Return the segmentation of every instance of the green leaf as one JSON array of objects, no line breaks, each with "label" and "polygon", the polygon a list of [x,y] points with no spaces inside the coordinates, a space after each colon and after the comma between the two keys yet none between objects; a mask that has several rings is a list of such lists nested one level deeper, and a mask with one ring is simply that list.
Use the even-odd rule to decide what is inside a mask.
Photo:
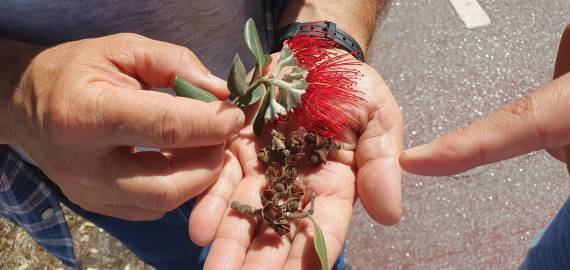
[{"label": "green leaf", "polygon": [[249,85],[251,85],[255,83],[261,76],[261,68],[260,70],[259,65],[256,65],[254,70],[253,75],[249,83]]},{"label": "green leaf", "polygon": [[235,103],[236,106],[240,107],[244,107],[249,106],[253,104],[259,100],[266,93],[265,86],[261,84],[249,93],[240,97]]},{"label": "green leaf", "polygon": [[265,63],[262,69],[264,69],[268,67],[271,63],[272,62],[272,58],[271,55],[267,54],[263,57],[265,57]]},{"label": "green leaf", "polygon": [[259,138],[263,129],[263,127],[265,123],[265,114],[268,107],[269,101],[269,94],[267,94],[264,87],[262,87],[263,95],[263,99],[260,106],[253,123],[253,130],[255,135]]},{"label": "green leaf", "polygon": [[178,75],[176,75],[172,87],[175,91],[176,95],[199,100],[207,102],[216,101],[220,100],[215,96],[209,92],[198,87],[183,79]]},{"label": "green leaf", "polygon": [[247,87],[245,79],[246,77],[246,69],[237,53],[234,58],[233,62],[228,79],[227,86],[232,95],[237,96],[243,96],[246,92]]},{"label": "green leaf", "polygon": [[321,263],[321,266],[323,270],[328,270],[328,260],[326,246],[325,240],[322,231],[314,219],[310,216],[309,217],[312,222],[313,222],[314,226],[314,247],[317,254]]},{"label": "green leaf", "polygon": [[[251,18],[246,21],[244,32],[244,36],[245,42],[255,58],[259,67],[264,67],[266,59],[262,46],[260,42],[254,20]],[[258,71],[261,72],[261,70]]]}]

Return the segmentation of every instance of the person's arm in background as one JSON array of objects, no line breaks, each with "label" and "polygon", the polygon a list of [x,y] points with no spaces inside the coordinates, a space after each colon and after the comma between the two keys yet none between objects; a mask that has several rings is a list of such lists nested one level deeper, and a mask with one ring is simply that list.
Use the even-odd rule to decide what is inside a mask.
[{"label": "person's arm in background", "polygon": [[[169,87],[176,73],[221,98],[226,98],[228,94],[224,81],[213,76],[190,50],[176,45],[157,41],[133,34],[119,34],[98,38],[70,42],[39,52],[39,47],[0,38],[0,143],[21,147],[71,201],[89,211],[129,220],[147,220],[156,219],[202,192],[216,180],[223,162],[224,145],[227,137],[243,125],[244,116],[240,109],[221,102],[203,102],[152,91],[146,91],[148,87]],[[166,149],[161,152],[133,153],[133,145]]]},{"label": "person's arm in background", "polygon": [[[554,76],[554,80],[570,72],[570,23],[566,28],[561,39],[557,57],[555,65]],[[563,146],[563,152],[559,150],[552,150],[551,153],[559,159],[566,162],[567,170],[570,175],[570,145]]]},{"label": "person's arm in background", "polygon": [[460,129],[446,134],[426,145],[419,146],[405,151],[400,159],[403,168],[412,173],[424,175],[450,175],[462,172],[478,166],[507,159],[545,148],[559,160],[566,161],[563,148],[570,144],[570,122],[568,118],[570,111],[570,24],[564,32],[560,45],[554,73],[554,80],[526,96],[504,106],[487,117]]},{"label": "person's arm in background", "polygon": [[[400,159],[402,167],[409,172],[422,175],[450,175],[462,172],[478,166],[511,158],[541,149],[545,149],[558,159],[567,163],[567,167],[570,168],[570,122],[567,118],[570,114],[570,23],[565,30],[560,43],[554,73],[554,80],[525,97],[507,104],[487,117],[458,130],[448,133],[426,145],[406,150]],[[567,200],[556,216],[542,232],[537,241],[530,246],[525,260],[519,268],[520,270],[570,269],[570,251],[567,246],[570,241],[570,200]]]}]

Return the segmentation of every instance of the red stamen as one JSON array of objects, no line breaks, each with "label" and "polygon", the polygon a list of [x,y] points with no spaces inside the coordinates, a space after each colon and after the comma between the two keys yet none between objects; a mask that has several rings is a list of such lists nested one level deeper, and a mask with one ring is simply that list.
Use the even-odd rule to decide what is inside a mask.
[{"label": "red stamen", "polygon": [[352,57],[349,52],[333,51],[327,48],[335,47],[336,43],[322,38],[305,36],[298,36],[288,40],[286,44],[294,54],[298,65],[308,70],[306,93],[302,96],[300,105],[287,115],[308,131],[337,140],[342,138],[342,132],[354,121],[349,112],[355,110],[357,105],[364,99],[356,89],[356,83],[361,74],[353,67],[361,64],[361,62]]}]

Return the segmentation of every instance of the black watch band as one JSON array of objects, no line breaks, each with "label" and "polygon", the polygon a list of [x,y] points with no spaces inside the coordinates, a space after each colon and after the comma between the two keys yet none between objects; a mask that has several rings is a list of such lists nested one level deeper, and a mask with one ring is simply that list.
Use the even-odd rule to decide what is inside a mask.
[{"label": "black watch band", "polygon": [[339,45],[339,47],[353,54],[360,61],[364,62],[364,55],[361,48],[355,39],[353,38],[347,33],[336,27],[335,22],[325,21],[320,22],[300,23],[298,22],[290,24],[283,28],[277,30],[273,47],[272,52],[276,52],[281,50],[284,41],[298,35],[321,37],[333,41]]}]

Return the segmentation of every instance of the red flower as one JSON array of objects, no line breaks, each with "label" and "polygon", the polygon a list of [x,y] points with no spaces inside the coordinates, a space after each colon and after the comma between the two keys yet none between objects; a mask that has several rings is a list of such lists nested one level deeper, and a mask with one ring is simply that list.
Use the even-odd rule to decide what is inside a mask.
[{"label": "red flower", "polygon": [[286,114],[288,119],[292,119],[298,124],[310,132],[337,140],[342,138],[342,134],[354,120],[350,113],[355,110],[363,99],[361,93],[356,90],[357,79],[362,75],[355,67],[362,63],[352,57],[350,53],[338,50],[329,49],[336,46],[334,42],[318,37],[298,36],[288,40],[284,44],[293,52],[297,65],[307,70],[305,92],[301,97],[301,103]]}]

